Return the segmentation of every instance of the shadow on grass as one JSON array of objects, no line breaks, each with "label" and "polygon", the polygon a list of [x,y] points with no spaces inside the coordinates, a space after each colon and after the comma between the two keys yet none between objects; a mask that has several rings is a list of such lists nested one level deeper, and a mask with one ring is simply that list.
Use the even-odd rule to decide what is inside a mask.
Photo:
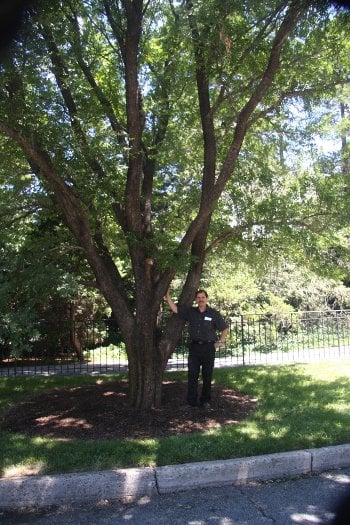
[{"label": "shadow on grass", "polygon": [[[1,461],[0,468],[3,476],[96,470],[127,467],[162,465],[240,457],[345,443],[350,441],[350,395],[349,378],[341,374],[340,370],[320,378],[310,365],[302,365],[271,367],[248,367],[216,370],[214,376],[216,382],[258,398],[257,410],[244,421],[200,434],[130,441],[63,441],[30,437],[2,432],[0,438]],[[170,376],[183,379],[186,375],[177,373]]]},{"label": "shadow on grass", "polygon": [[[5,377],[0,378],[0,416],[3,409],[7,409],[8,406],[27,396],[54,388],[59,388],[73,386],[73,387],[78,386],[94,384],[99,379],[95,376],[85,375],[73,376],[26,376]],[[126,374],[112,374],[103,377],[104,382],[124,378]]]},{"label": "shadow on grass", "polygon": [[156,461],[158,446],[156,440],[149,440],[141,442],[125,441],[101,441],[97,443],[93,441],[78,441],[72,442],[33,437],[5,432],[0,433],[0,446],[3,457],[1,461],[1,476],[6,477],[61,473],[109,469],[114,468],[123,468],[139,466],[148,466]]},{"label": "shadow on grass", "polygon": [[215,380],[223,385],[237,389],[258,399],[257,410],[243,422],[199,435],[184,437],[180,442],[172,438],[161,442],[158,455],[158,463],[165,464],[220,459],[225,459],[346,443],[350,442],[350,384],[349,377],[340,375],[332,381],[321,380],[309,373],[311,366],[296,365],[276,367],[250,367],[227,370],[221,369],[215,371]]}]

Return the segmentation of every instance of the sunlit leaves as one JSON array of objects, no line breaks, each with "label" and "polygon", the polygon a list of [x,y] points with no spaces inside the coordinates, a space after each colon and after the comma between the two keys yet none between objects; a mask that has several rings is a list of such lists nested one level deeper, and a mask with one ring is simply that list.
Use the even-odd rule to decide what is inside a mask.
[{"label": "sunlit leaves", "polygon": [[[199,70],[208,83],[215,144],[215,178],[219,175],[234,137],[240,113],[260,82],[268,63],[272,45],[288,6],[277,1],[206,1],[145,3],[143,27],[138,55],[139,109],[143,119],[141,152],[144,170],[140,186],[140,202],[147,198],[142,194],[147,168],[151,173],[150,226],[144,239],[139,233],[137,240],[159,265],[159,272],[174,267],[180,272],[188,271],[193,261],[187,254],[178,252],[178,246],[200,207],[206,143],[201,129],[196,74]],[[46,2],[35,12],[1,71],[0,86],[0,117],[7,123],[15,123],[27,138],[36,142],[47,152],[57,173],[74,192],[89,215],[92,233],[99,233],[117,266],[129,272],[133,232],[129,232],[115,212],[117,205],[122,211],[129,172],[131,138],[126,131],[131,116],[126,113],[127,85],[125,61],[126,15],[121,2],[78,0],[60,1]],[[207,245],[214,245],[231,230],[230,242],[239,248],[250,245],[255,253],[273,248],[274,253],[301,242],[311,253],[317,245],[316,237],[322,232],[325,238],[337,225],[343,226],[345,205],[341,203],[343,180],[334,176],[335,158],[324,159],[315,166],[313,136],[337,125],[336,133],[347,134],[347,123],[338,124],[333,108],[323,106],[326,100],[342,96],[345,104],[348,96],[339,86],[348,80],[349,62],[348,15],[314,5],[300,18],[282,49],[279,68],[268,90],[252,112],[238,160],[213,214]],[[5,175],[1,207],[7,194],[10,209],[16,210],[15,199],[22,200],[22,211],[32,209],[35,221],[44,203],[53,209],[51,189],[39,179],[33,162],[29,168],[19,149],[10,145],[0,153],[3,166],[11,166],[12,172]],[[331,215],[332,207],[340,213]]]}]

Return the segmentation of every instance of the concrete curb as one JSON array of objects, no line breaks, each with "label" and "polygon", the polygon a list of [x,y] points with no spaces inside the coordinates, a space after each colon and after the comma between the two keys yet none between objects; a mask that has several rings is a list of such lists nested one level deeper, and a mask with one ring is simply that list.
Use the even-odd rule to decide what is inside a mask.
[{"label": "concrete curb", "polygon": [[250,482],[292,477],[350,466],[350,444],[328,447],[221,461],[212,461],[151,468],[118,469],[109,471],[46,476],[32,476],[0,479],[0,509],[13,509],[25,507],[45,507],[53,505],[92,503],[102,500],[125,500],[198,488],[231,484],[235,485]]},{"label": "concrete curb", "polygon": [[153,495],[157,494],[155,475],[152,468],[137,468],[85,473],[74,473],[62,475],[17,477],[0,479],[0,509],[11,509],[25,507],[43,507],[76,503],[93,503],[104,499],[109,500],[125,500],[140,497],[146,495]]},{"label": "concrete curb", "polygon": [[177,465],[176,467],[168,466],[156,468],[156,473],[158,489],[160,494],[198,487],[204,487],[216,485],[235,484],[241,484],[256,480],[267,480],[286,477],[291,477],[309,473],[311,469],[311,454],[306,451],[298,451],[294,452],[282,453],[221,461],[212,461]]}]

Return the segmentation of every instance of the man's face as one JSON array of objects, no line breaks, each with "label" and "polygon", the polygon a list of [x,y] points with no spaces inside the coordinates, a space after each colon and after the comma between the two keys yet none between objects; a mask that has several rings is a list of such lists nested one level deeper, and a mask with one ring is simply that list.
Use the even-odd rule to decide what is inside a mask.
[{"label": "man's face", "polygon": [[200,308],[202,308],[206,306],[208,299],[205,294],[205,293],[201,293],[203,292],[197,294],[195,299],[197,304]]}]

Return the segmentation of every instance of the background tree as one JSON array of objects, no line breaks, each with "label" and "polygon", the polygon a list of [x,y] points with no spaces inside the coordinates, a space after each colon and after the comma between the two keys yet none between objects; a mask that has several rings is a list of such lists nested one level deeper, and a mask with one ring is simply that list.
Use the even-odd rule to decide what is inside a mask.
[{"label": "background tree", "polygon": [[[0,214],[2,225],[2,235],[0,243],[0,302],[1,320],[0,325],[1,357],[26,356],[34,350],[35,356],[48,357],[52,358],[73,349],[79,360],[83,358],[82,340],[77,334],[75,321],[91,321],[108,315],[105,302],[97,292],[91,272],[72,240],[67,230],[61,223],[58,217],[45,208],[38,209],[33,202],[38,199],[29,190],[31,177],[18,177],[16,188],[9,183],[2,190],[0,202]],[[28,191],[27,199],[23,196]]]},{"label": "background tree", "polygon": [[[18,157],[29,164],[35,192],[40,190],[51,203],[51,209],[61,216],[95,275],[96,285],[110,306],[123,335],[129,362],[130,403],[146,409],[160,404],[163,371],[183,325],[175,316],[160,327],[162,298],[176,274],[184,276],[179,303],[189,305],[198,286],[207,253],[228,238],[256,242],[262,229],[266,238],[284,229],[287,217],[292,216],[288,224],[298,224],[295,239],[303,231],[312,231],[317,218],[319,230],[331,226],[324,207],[315,209],[319,192],[306,202],[284,198],[296,194],[297,184],[275,160],[266,170],[254,168],[256,155],[265,156],[266,149],[281,152],[282,124],[288,117],[290,100],[325,96],[348,80],[348,55],[344,50],[347,45],[348,19],[346,13],[330,11],[323,3],[302,0],[250,2],[222,1],[144,2],[140,0],[100,1],[72,0],[41,3],[1,68],[0,131],[4,137],[6,169],[16,176]],[[283,199],[268,191],[282,178],[287,187]],[[220,198],[226,213],[216,212]],[[331,187],[336,194],[337,182]]]}]

